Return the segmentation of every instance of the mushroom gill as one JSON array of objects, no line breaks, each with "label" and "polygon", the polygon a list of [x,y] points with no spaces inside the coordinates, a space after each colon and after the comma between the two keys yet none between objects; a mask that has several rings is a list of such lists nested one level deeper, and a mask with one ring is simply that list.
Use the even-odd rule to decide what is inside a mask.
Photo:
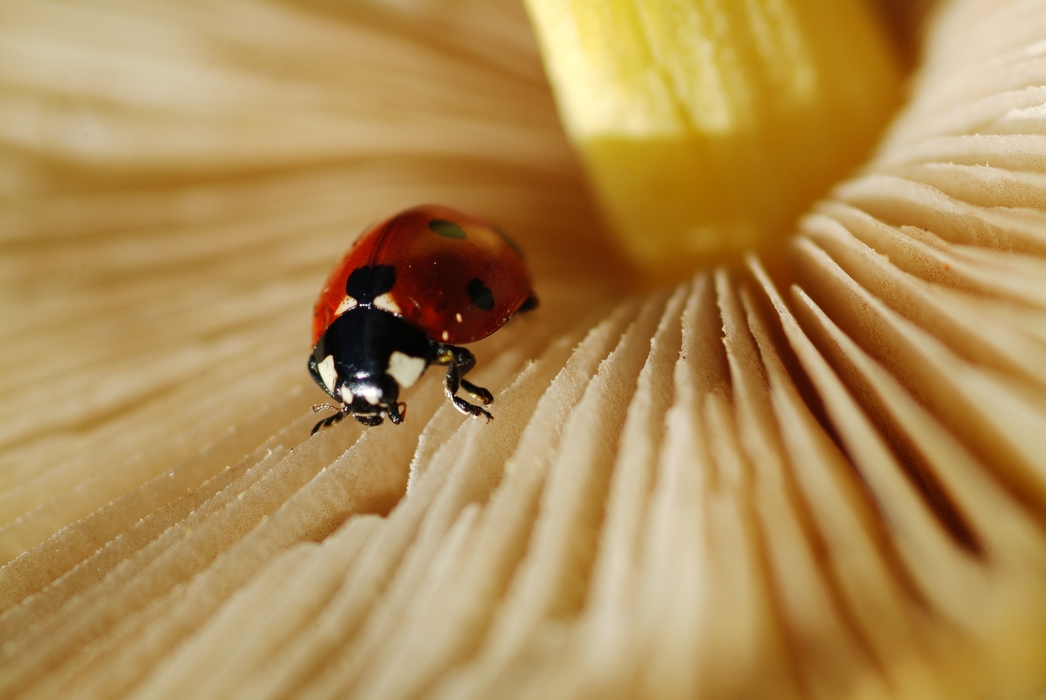
[{"label": "mushroom gill", "polygon": [[[802,218],[785,254],[706,269],[677,286],[634,296],[618,282],[627,266],[606,250],[577,165],[558,125],[524,13],[512,3],[358,5],[89,0],[85,2],[7,2],[0,10],[0,310],[0,562],[0,696],[13,698],[670,697],[1027,698],[1046,687],[1046,126],[1046,19],[1041,2],[958,0],[940,5],[927,32],[911,93],[871,160]],[[445,403],[435,375],[411,390],[405,424],[368,429],[346,424],[309,438],[315,393],[305,372],[310,306],[332,262],[366,223],[417,201],[439,201],[499,220],[528,251],[544,306],[477,345],[477,381],[495,391],[496,419],[488,425],[464,419]]]}]

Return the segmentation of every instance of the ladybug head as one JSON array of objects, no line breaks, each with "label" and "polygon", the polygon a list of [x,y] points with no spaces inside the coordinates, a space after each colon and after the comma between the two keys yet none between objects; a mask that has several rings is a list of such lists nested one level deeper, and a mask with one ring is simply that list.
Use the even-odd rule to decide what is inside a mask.
[{"label": "ladybug head", "polygon": [[309,370],[315,382],[340,404],[334,422],[349,414],[365,425],[380,425],[386,413],[393,423],[401,423],[403,406],[398,401],[400,389],[410,386],[418,379],[430,362],[435,351],[432,341],[401,319],[383,310],[365,307],[358,307],[345,312],[329,326],[319,339],[309,359]]},{"label": "ladybug head", "polygon": [[402,422],[401,405],[398,401],[400,387],[394,378],[385,373],[380,373],[346,380],[341,383],[340,398],[346,406],[345,411],[351,413],[359,422],[370,426],[382,424],[384,414],[388,414],[391,421],[396,424]]},{"label": "ladybug head", "polygon": [[370,426],[381,425],[386,413],[394,424],[401,423],[405,410],[405,405],[398,402],[400,386],[394,377],[385,372],[366,374],[351,374],[347,377],[339,376],[338,365],[333,360],[333,356],[328,355],[318,363],[315,357],[310,357],[309,368],[314,380],[333,398],[339,402],[340,406],[329,406],[339,411],[331,422],[338,422],[349,413],[361,423]]}]

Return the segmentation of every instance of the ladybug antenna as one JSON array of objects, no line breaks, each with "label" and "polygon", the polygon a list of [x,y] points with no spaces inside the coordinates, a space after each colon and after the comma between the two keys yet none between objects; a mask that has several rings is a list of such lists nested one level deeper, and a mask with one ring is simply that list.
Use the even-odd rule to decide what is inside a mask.
[{"label": "ladybug antenna", "polygon": [[336,406],[328,403],[323,404],[317,404],[312,407],[313,412],[317,412],[329,409],[337,412],[318,422],[313,428],[310,434],[314,435],[319,431],[339,422],[349,413],[349,405]]}]

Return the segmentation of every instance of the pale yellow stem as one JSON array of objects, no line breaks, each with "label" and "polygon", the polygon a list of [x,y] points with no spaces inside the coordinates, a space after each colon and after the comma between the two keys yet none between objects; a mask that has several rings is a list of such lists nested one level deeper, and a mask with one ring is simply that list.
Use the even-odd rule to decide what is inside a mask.
[{"label": "pale yellow stem", "polygon": [[565,127],[582,156],[609,224],[636,262],[657,281],[687,273],[701,263],[778,241],[789,232],[796,217],[835,180],[862,160],[898,101],[900,73],[896,56],[861,0],[614,0],[606,3],[575,0],[526,0]]}]

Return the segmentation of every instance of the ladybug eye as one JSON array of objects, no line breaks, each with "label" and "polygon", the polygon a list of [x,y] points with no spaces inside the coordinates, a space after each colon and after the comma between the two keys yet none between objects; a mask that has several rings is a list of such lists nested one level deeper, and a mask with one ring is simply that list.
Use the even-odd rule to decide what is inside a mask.
[{"label": "ladybug eye", "polygon": [[494,299],[491,290],[478,278],[474,278],[467,284],[467,292],[473,305],[485,311],[490,311],[494,305]]}]

